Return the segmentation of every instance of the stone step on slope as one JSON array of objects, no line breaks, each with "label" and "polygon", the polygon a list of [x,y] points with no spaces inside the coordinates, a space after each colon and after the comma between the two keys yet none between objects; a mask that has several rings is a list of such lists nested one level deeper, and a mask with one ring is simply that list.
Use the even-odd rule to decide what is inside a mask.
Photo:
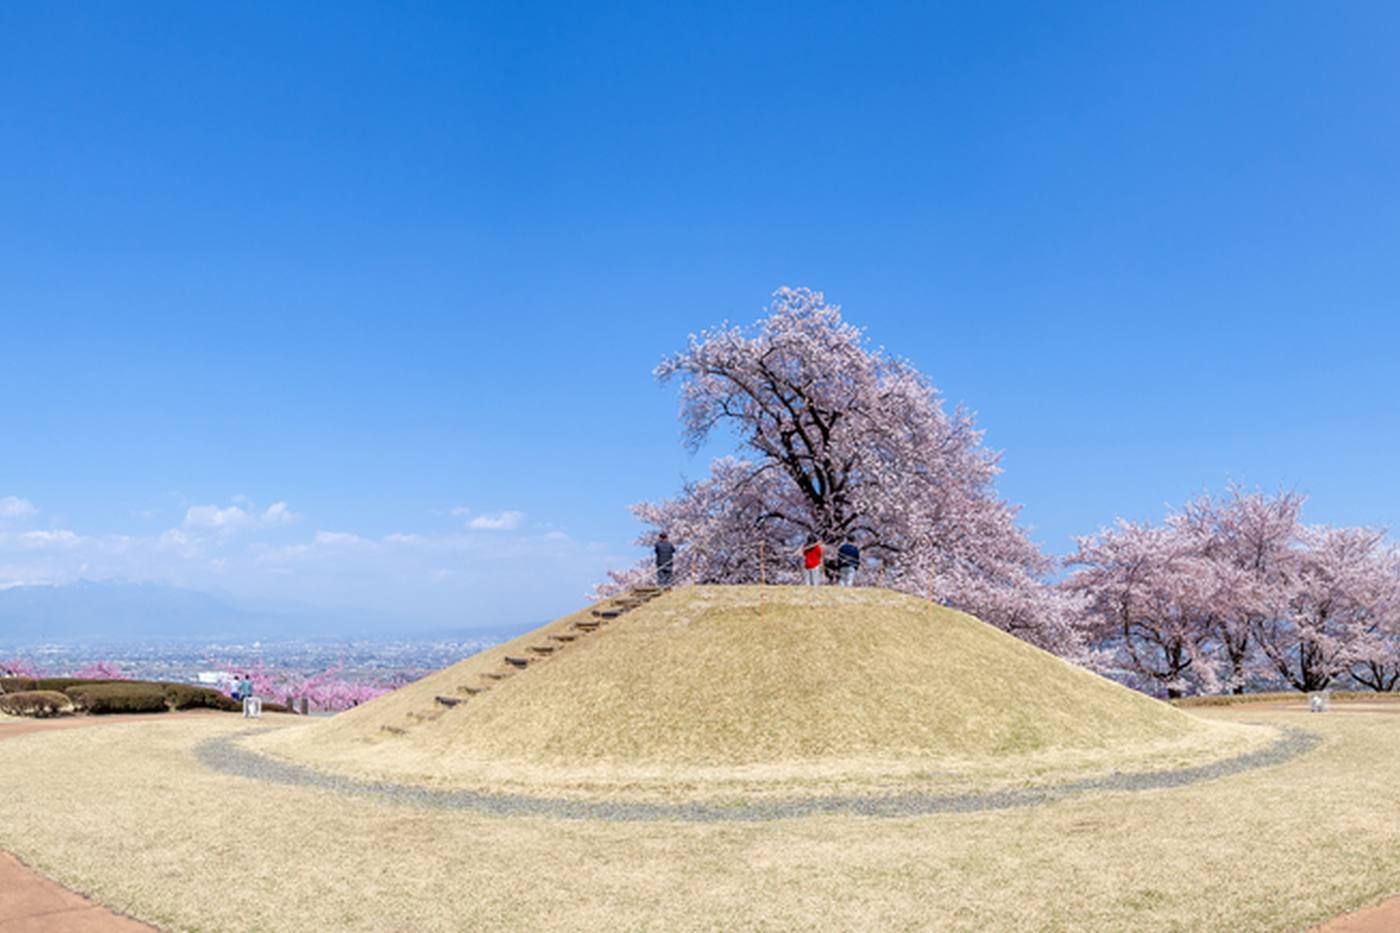
[{"label": "stone step on slope", "polygon": [[[615,601],[614,608],[592,610],[593,620],[576,621],[572,627],[583,634],[595,631],[602,625],[649,601],[657,594],[647,595],[644,593]],[[428,713],[410,712],[408,717],[418,722],[437,720],[446,709],[455,708],[469,698],[485,691],[489,686],[476,687],[461,685],[456,688],[456,692],[464,696],[456,697],[439,695],[434,697],[435,705],[443,708]],[[528,646],[527,651],[538,656],[532,660],[541,660],[553,654],[578,638],[578,634],[556,634],[549,635],[550,640],[560,643]],[[516,670],[527,668],[532,659],[528,657],[505,656],[503,662]],[[513,675],[514,669],[501,672],[491,672],[483,675],[493,681],[498,681]],[[404,729],[388,725],[381,727],[382,731],[398,735],[407,734]]]}]

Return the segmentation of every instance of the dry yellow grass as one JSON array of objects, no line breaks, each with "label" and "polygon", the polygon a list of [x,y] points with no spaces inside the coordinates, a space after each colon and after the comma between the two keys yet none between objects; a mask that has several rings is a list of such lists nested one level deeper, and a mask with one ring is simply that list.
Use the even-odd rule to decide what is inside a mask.
[{"label": "dry yellow grass", "polygon": [[1291,931],[1400,890],[1400,715],[1364,712],[1309,714],[1242,708],[1207,713],[1225,722],[1304,725],[1324,735],[1320,749],[1280,766],[1173,790],[1077,799],[1025,810],[881,820],[842,816],[763,824],[620,824],[496,818],[381,804],[310,789],[269,786],[204,771],[190,754],[197,741],[244,727],[234,718],[140,723],[21,736],[0,746],[0,845],[57,879],[122,910],[176,929],[201,931],[698,930],[1185,930]]},{"label": "dry yellow grass", "polygon": [[1133,770],[1196,763],[1258,746],[1273,737],[1269,731],[1208,722],[1079,669],[961,613],[887,590],[775,587],[760,591],[753,587],[692,587],[669,593],[450,710],[434,706],[435,695],[459,696],[458,687],[486,686],[485,673],[502,670],[503,656],[523,654],[587,613],[566,618],[341,716],[259,740],[255,748],[325,770],[443,786],[676,796],[817,793],[844,787],[989,787],[1047,781],[1112,769]]}]

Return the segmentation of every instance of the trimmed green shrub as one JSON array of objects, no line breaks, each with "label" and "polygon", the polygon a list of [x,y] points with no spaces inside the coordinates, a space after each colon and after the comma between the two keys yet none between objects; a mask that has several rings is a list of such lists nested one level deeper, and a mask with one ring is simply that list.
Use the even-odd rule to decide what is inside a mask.
[{"label": "trimmed green shrub", "polygon": [[206,708],[227,711],[241,711],[241,703],[212,688],[180,683],[160,683],[169,709],[176,710]]},{"label": "trimmed green shrub", "polygon": [[31,689],[53,691],[66,691],[69,687],[115,683],[131,683],[136,681],[120,679],[100,679],[65,677],[40,678],[35,682],[36,686]]},{"label": "trimmed green shrub", "polygon": [[[0,678],[0,695],[39,690],[54,692],[68,696],[81,712],[100,713],[156,712],[165,710],[208,709],[236,712],[241,710],[241,704],[214,688],[184,683],[109,679],[91,680],[76,678]],[[269,711],[286,711],[285,707],[273,710],[265,702],[264,709]],[[158,706],[155,699],[158,695],[160,702]]]},{"label": "trimmed green shrub", "polygon": [[14,715],[29,716],[39,718],[68,715],[74,712],[74,702],[64,693],[53,691],[22,691],[0,695],[0,711]]},{"label": "trimmed green shrub", "polygon": [[136,682],[122,682],[120,683],[86,684],[70,687],[64,691],[79,709],[94,714],[164,712],[167,708],[165,691],[160,684]]}]

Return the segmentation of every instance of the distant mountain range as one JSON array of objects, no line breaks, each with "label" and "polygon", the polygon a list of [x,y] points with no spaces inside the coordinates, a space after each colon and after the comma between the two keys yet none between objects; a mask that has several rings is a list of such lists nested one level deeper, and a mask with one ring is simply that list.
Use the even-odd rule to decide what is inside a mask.
[{"label": "distant mountain range", "polygon": [[230,600],[204,592],[151,583],[80,582],[64,585],[17,586],[0,591],[0,643],[29,643],[83,639],[112,641],[216,635],[238,632],[252,625],[260,629],[272,620],[234,605]]},{"label": "distant mountain range", "polygon": [[474,638],[515,634],[511,629],[441,629],[404,620],[290,604],[265,605],[237,600],[233,597],[154,583],[98,582],[82,581],[71,584],[20,586],[0,590],[0,646],[75,641],[127,642],[144,640],[189,641],[212,639],[359,637],[440,639],[468,633]]}]

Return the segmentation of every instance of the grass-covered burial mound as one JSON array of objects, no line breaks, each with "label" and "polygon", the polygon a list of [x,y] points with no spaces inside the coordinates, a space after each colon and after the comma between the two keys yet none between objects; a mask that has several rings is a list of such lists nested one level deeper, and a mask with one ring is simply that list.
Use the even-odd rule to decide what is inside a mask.
[{"label": "grass-covered burial mound", "polygon": [[978,789],[1049,781],[1113,770],[1138,770],[1198,763],[1260,746],[1273,737],[1264,730],[1201,719],[1085,671],[971,617],[909,596],[878,589],[714,586],[672,591],[589,630],[597,616],[585,609],[332,719],[287,729],[255,740],[253,747],[326,770],[419,783],[533,791],[685,795],[829,792],[837,788]]}]

